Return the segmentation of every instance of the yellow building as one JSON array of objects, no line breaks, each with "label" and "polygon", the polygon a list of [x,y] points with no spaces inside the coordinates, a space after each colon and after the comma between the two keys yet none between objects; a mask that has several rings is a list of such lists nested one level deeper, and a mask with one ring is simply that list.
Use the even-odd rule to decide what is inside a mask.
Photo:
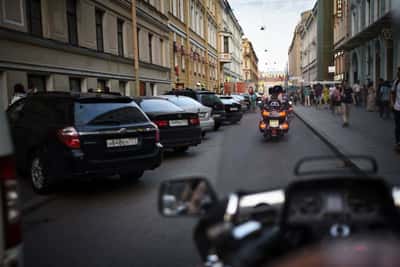
[{"label": "yellow building", "polygon": [[180,0],[170,0],[169,24],[170,32],[170,41],[171,83],[174,88],[206,88],[211,90],[218,88],[218,62],[217,39],[217,14],[219,11],[219,5],[217,1],[192,0],[188,1]]},{"label": "yellow building", "polygon": [[255,52],[251,42],[246,38],[245,37],[242,41],[242,57],[243,55],[242,64],[242,75],[244,80],[248,82],[257,82],[258,80],[259,73],[258,68],[258,58]]}]

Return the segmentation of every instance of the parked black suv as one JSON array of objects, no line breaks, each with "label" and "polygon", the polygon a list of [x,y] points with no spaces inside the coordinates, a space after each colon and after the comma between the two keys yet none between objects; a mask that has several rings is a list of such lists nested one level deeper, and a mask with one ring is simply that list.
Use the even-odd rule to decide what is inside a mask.
[{"label": "parked black suv", "polygon": [[206,106],[212,108],[212,115],[215,121],[214,130],[218,130],[222,124],[225,119],[225,112],[224,105],[215,93],[205,90],[195,90],[187,88],[185,89],[175,89],[166,93],[166,95],[182,95],[190,97],[196,100]]},{"label": "parked black suv", "polygon": [[17,167],[20,172],[30,176],[34,190],[40,193],[46,193],[57,181],[89,175],[100,175],[104,176],[118,174],[123,178],[132,179],[139,179],[145,170],[158,168],[162,160],[162,146],[159,142],[159,130],[148,118],[131,98],[111,95],[88,93],[71,93],[55,92],[53,93],[37,93],[20,100],[13,104],[7,111],[16,150]]}]

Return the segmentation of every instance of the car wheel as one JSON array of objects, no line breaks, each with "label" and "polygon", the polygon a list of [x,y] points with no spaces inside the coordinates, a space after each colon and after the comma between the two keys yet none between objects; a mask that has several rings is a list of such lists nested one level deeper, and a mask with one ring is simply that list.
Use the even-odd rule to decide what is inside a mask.
[{"label": "car wheel", "polygon": [[189,148],[189,146],[184,146],[182,147],[178,147],[174,148],[174,151],[179,153],[183,153],[187,151]]},{"label": "car wheel", "polygon": [[120,173],[120,177],[122,180],[131,181],[137,181],[143,176],[144,172],[143,170],[139,170],[141,171],[128,172],[124,173]]},{"label": "car wheel", "polygon": [[51,186],[51,179],[48,174],[48,171],[40,155],[39,154],[35,154],[30,162],[30,174],[32,186],[35,192],[39,193],[40,194],[45,194],[50,192]]}]

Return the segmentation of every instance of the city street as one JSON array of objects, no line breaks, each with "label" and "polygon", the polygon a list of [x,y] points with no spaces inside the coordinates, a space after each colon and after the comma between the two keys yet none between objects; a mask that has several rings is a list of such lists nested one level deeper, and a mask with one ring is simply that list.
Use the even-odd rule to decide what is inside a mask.
[{"label": "city street", "polygon": [[36,209],[24,214],[23,225],[25,267],[39,267],[56,266],[60,267],[121,266],[149,267],[154,266],[196,266],[199,260],[191,238],[191,233],[195,220],[191,218],[164,218],[157,213],[157,197],[158,187],[161,181],[174,178],[199,175],[208,177],[220,195],[225,195],[235,189],[265,189],[283,186],[293,179],[293,167],[297,160],[305,156],[333,154],[328,147],[321,141],[297,118],[293,119],[289,135],[277,142],[265,142],[257,128],[259,114],[245,114],[240,124],[223,127],[219,132],[210,133],[200,146],[191,149],[185,154],[167,154],[162,166],[154,171],[147,172],[139,183],[123,183],[116,179],[75,183],[58,193],[48,202]]}]

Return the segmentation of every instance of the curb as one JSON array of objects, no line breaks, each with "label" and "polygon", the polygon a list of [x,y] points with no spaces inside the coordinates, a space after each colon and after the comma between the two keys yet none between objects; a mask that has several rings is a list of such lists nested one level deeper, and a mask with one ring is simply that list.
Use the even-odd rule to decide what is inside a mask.
[{"label": "curb", "polygon": [[349,160],[348,154],[343,150],[339,149],[340,146],[338,145],[332,140],[326,134],[319,130],[311,123],[301,115],[294,109],[293,111],[296,117],[302,121],[316,136],[331,149],[338,158],[343,159],[348,166],[357,172],[361,174],[366,175],[350,158]]}]

